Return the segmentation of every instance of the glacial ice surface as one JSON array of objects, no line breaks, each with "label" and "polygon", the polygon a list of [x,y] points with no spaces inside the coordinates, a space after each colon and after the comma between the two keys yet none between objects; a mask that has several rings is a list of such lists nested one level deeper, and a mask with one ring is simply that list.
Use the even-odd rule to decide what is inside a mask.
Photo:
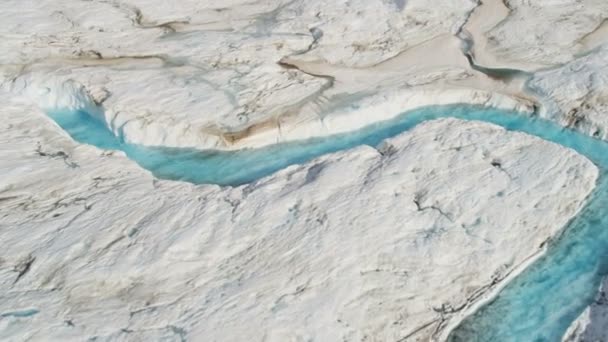
[{"label": "glacial ice surface", "polygon": [[[2,214],[10,223],[3,232],[7,242],[7,291],[26,291],[17,298],[7,296],[0,306],[5,313],[36,306],[41,312],[29,318],[7,318],[11,328],[2,332],[10,338],[28,333],[32,323],[40,327],[36,336],[58,336],[65,331],[81,337],[106,336],[115,338],[126,325],[134,332],[128,338],[143,338],[151,324],[167,322],[184,330],[187,337],[211,336],[210,340],[240,340],[246,335],[257,341],[266,333],[281,341],[291,336],[306,337],[311,331],[317,340],[358,339],[370,333],[382,340],[397,340],[417,330],[417,337],[433,335],[440,315],[434,308],[448,302],[456,306],[466,302],[470,292],[485,288],[495,274],[514,269],[543,250],[537,246],[562,230],[568,219],[577,213],[596,182],[597,170],[587,158],[545,141],[480,122],[445,119],[422,123],[408,132],[387,140],[379,152],[366,146],[324,155],[312,161],[277,172],[248,187],[193,186],[187,183],[155,180],[119,153],[102,153],[99,149],[72,141],[38,111],[28,111],[25,116],[6,114],[3,138],[11,148],[0,151],[12,167],[2,180],[7,184]],[[508,112],[465,106],[423,108],[386,125],[403,129],[418,122],[448,116],[495,121],[508,128],[569,134],[558,128],[544,130],[544,123]],[[13,268],[28,260],[26,252],[37,257],[30,271],[15,285]],[[421,190],[424,194],[417,205],[442,207],[444,215],[436,210],[421,210],[415,204]],[[77,327],[57,326],[57,317],[72,320]],[[59,290],[32,294],[26,290],[42,286]],[[151,305],[152,309],[134,317],[128,312]],[[349,327],[336,326],[336,319],[349,321]],[[407,273],[381,272],[365,272],[379,268]],[[161,298],[133,295],[137,293],[159,294]],[[91,313],[89,304],[94,300],[100,307]],[[49,157],[60,152],[70,161]],[[79,132],[87,138],[95,137],[86,129]],[[150,291],[132,287],[135,280]],[[228,296],[219,296],[221,288],[229,288]],[[238,269],[249,269],[244,280]],[[21,106],[9,113],[23,113]],[[494,166],[496,157],[504,170]],[[36,146],[47,155],[34,153]],[[296,291],[307,283],[305,293]],[[286,301],[283,294],[292,293]]]},{"label": "glacial ice surface", "polygon": [[[490,67],[513,67],[529,72],[544,70],[535,74],[536,90],[542,90],[547,96],[544,100],[545,116],[570,127],[573,122],[577,129],[606,138],[606,121],[604,117],[605,60],[607,52],[595,48],[604,41],[606,2],[602,0],[567,0],[538,4],[528,1],[488,1],[483,3],[468,1],[391,1],[388,7],[366,1],[345,2],[307,1],[293,1],[284,6],[282,1],[237,2],[222,4],[222,11],[216,11],[216,4],[204,2],[192,2],[182,6],[174,6],[165,2],[130,0],[119,6],[113,2],[64,1],[7,1],[2,5],[7,23],[4,28],[7,37],[0,44],[6,48],[7,53],[1,57],[5,62],[0,81],[0,86],[27,84],[50,76],[60,83],[72,80],[86,88],[95,102],[103,103],[113,122],[122,125],[130,141],[151,145],[213,147],[218,142],[208,137],[186,136],[186,132],[197,134],[210,123],[226,124],[234,130],[247,128],[253,123],[264,122],[268,115],[299,110],[297,118],[322,117],[328,109],[317,105],[336,94],[351,93],[351,83],[358,83],[357,91],[368,91],[381,84],[383,90],[427,86],[431,88],[446,87],[450,83],[462,86],[501,92],[521,99],[525,97],[517,86],[505,86],[503,80],[491,80],[475,70],[471,70],[461,54],[455,32],[478,27],[477,34],[473,32],[477,60]],[[286,173],[270,174],[293,163],[298,164],[326,153],[363,144],[375,146],[381,141],[424,120],[447,116],[497,123],[510,129],[523,131],[574,149],[590,158],[603,169],[600,182],[586,208],[573,220],[562,238],[550,243],[549,253],[525,272],[502,292],[499,297],[465,322],[452,336],[453,340],[480,341],[493,340],[541,341],[558,339],[571,319],[587,304],[591,302],[601,275],[607,272],[602,260],[606,260],[605,220],[602,215],[607,191],[605,181],[606,160],[605,144],[585,138],[541,121],[530,120],[512,115],[502,115],[499,111],[445,107],[441,110],[428,107],[394,120],[373,125],[350,134],[277,145],[268,148],[235,152],[217,152],[147,147],[126,143],[105,128],[105,124],[82,112],[52,113],[51,116],[77,140],[106,149],[123,150],[131,158],[160,178],[176,179],[199,183],[212,183],[224,185],[239,185],[265,177],[280,179]],[[30,156],[30,144],[15,148],[14,143],[29,137],[11,135],[34,116],[25,115],[23,120],[7,131],[3,159],[10,161],[4,164],[2,191],[10,194],[3,199],[4,219],[15,213],[23,215],[17,224],[7,224],[3,229],[3,238],[9,239],[6,255],[9,259],[3,266],[0,258],[0,273],[4,270],[11,276],[13,263],[21,251],[36,253],[43,266],[36,266],[30,274],[34,282],[7,286],[5,293],[20,291],[19,302],[30,301],[27,307],[38,307],[38,300],[32,301],[31,293],[26,291],[38,284],[44,269],[61,274],[64,270],[71,271],[59,283],[67,287],[43,296],[49,298],[66,292],[71,300],[78,294],[76,280],[91,286],[93,277],[77,272],[95,272],[108,266],[94,253],[111,251],[109,259],[116,265],[125,265],[125,274],[132,275],[137,268],[129,261],[152,262],[166,261],[159,269],[183,270],[187,264],[157,252],[148,260],[125,248],[119,249],[121,241],[109,243],[107,249],[96,248],[95,244],[118,233],[128,246],[143,246],[145,242],[158,248],[162,243],[159,236],[173,244],[174,226],[149,209],[151,203],[139,198],[137,192],[122,192],[146,204],[139,214],[136,205],[129,209],[129,215],[150,215],[140,220],[157,235],[148,240],[122,232],[117,223],[123,224],[125,215],[117,215],[115,219],[105,213],[122,210],[113,206],[113,196],[102,197],[88,213],[96,213],[97,217],[87,222],[78,215],[65,226],[60,227],[40,209],[44,203],[56,203],[58,197],[64,199],[73,193],[83,197],[81,184],[55,182],[36,187],[34,181],[18,179],[13,175],[23,173],[26,178],[34,165],[44,165],[43,171],[50,174],[56,169]],[[537,243],[529,241],[537,228],[547,233],[548,228],[516,222],[509,226],[503,216],[504,227],[486,226],[481,231],[486,233],[503,228],[511,228],[511,232],[503,232],[494,239],[497,243],[486,263],[498,263],[497,259],[511,252],[513,259],[522,256],[523,251],[536,251]],[[377,215],[382,219],[394,219],[393,227],[380,227],[390,238],[397,236],[389,229],[407,229],[396,212],[369,213],[366,199],[378,204],[384,193],[380,191],[368,197],[371,188],[362,183],[363,195],[339,197],[338,202],[346,201],[352,210],[352,198],[362,199],[357,211],[365,213],[367,217]],[[200,234],[208,227],[220,226],[219,232],[232,232],[241,227],[236,224],[221,226],[229,215],[208,205],[219,220],[206,226],[201,218],[183,220],[184,229]],[[64,249],[50,249],[56,245],[55,239],[67,244],[70,235],[84,241],[90,239],[94,243],[86,246],[84,256],[63,255]],[[79,311],[78,303],[47,305],[31,319],[38,323],[52,321],[47,318],[69,310]],[[384,306],[381,311],[367,311],[361,320],[354,320],[353,329],[375,325],[368,322],[381,319],[387,323],[392,312]],[[175,249],[207,257],[208,245],[204,245],[193,232],[186,240],[193,245],[172,245]],[[232,312],[230,323],[253,326],[256,331],[262,326],[253,317],[262,317],[259,311],[245,317],[241,308]],[[538,165],[531,170],[544,170],[557,183],[559,178],[573,175],[573,167]],[[505,12],[487,25],[469,25],[477,5],[479,18],[487,18],[484,13],[494,11],[501,2]],[[547,202],[544,191],[554,191],[550,186],[536,193],[535,187],[522,181],[526,187],[514,190],[515,195],[533,199],[541,197]],[[487,280],[474,261],[463,268],[468,272],[478,272],[470,279],[461,282],[462,288],[474,286]],[[557,231],[563,226],[564,221],[555,220],[557,216],[564,218],[569,208],[565,205],[553,207],[552,216],[542,220]],[[535,219],[542,211],[542,207],[523,210],[502,204],[508,215]],[[456,260],[461,246],[451,238],[445,251],[435,246],[424,251],[439,251],[452,260]],[[109,165],[108,169],[98,172],[118,177],[109,171],[118,168],[113,164],[118,158],[90,158],[94,165]],[[213,325],[202,319],[195,322],[181,322],[194,331],[209,333]],[[441,300],[451,299],[442,291],[432,291],[420,285],[414,289],[416,294],[430,300],[437,294],[442,294]],[[422,323],[420,312],[426,315],[433,310],[429,303],[420,301],[415,303],[426,308],[410,316],[407,324]],[[456,271],[434,269],[438,278],[425,275],[423,267],[417,272],[418,279],[445,279]],[[191,196],[185,200],[173,198],[174,191],[161,206],[173,208],[193,202]],[[285,197],[262,197],[261,205],[272,203],[268,210],[273,213]],[[568,202],[569,187],[558,188],[558,201],[578,205],[581,199]],[[247,202],[237,194],[241,189],[223,188],[217,198],[237,203],[223,192],[235,191],[237,200]],[[96,324],[111,326],[114,322],[101,320],[96,312],[96,319],[89,322],[87,333],[94,331]],[[4,312],[11,315],[10,320],[19,321],[13,314],[27,314],[29,309],[6,307]],[[12,227],[28,232],[28,241],[22,242],[21,235],[11,241]],[[247,231],[269,227],[268,222],[255,222],[247,221]],[[285,70],[276,63],[287,57],[297,69]],[[76,183],[80,183],[87,175],[81,170],[60,170],[80,178]],[[312,74],[326,74],[337,79],[335,87],[328,89],[328,76],[319,79]],[[396,291],[380,298],[389,298],[394,306],[404,291]],[[206,273],[206,266],[197,260],[197,269],[192,272],[197,278]],[[481,198],[474,195],[450,194],[456,203],[461,203],[462,198]],[[143,267],[149,273],[142,278],[151,283],[157,279],[149,267]],[[395,312],[415,313],[411,305],[402,305]],[[455,172],[454,183],[463,184],[462,178],[471,175]],[[329,231],[337,231],[349,221],[336,221]],[[284,231],[282,226],[268,241],[280,240]],[[417,256],[400,260],[394,259],[394,264],[401,267]],[[373,305],[361,304],[352,310],[358,314]],[[444,156],[444,151],[425,149],[427,158],[431,154]],[[548,98],[561,110],[546,110]],[[224,310],[234,308],[222,301],[214,303]],[[169,330],[185,334],[183,329],[171,325]],[[354,173],[345,165],[338,174]],[[402,179],[394,178],[387,189],[394,187]],[[354,277],[341,280],[351,288]],[[539,163],[560,158],[540,158],[533,160]],[[185,300],[192,303],[194,298],[202,298],[199,292]],[[349,249],[339,254],[342,260],[347,260]],[[124,190],[118,180],[110,188]],[[30,223],[38,214],[45,219],[38,222]],[[374,245],[369,248],[376,253],[383,245]],[[42,194],[28,199],[33,203],[26,203],[27,194]],[[447,95],[443,94],[432,101],[444,101]],[[384,278],[376,283],[395,285]],[[48,330],[40,329],[39,336],[48,336]],[[193,204],[190,214],[202,210]],[[464,204],[461,212],[467,213],[472,209]],[[379,118],[386,111],[377,111],[373,118]],[[484,215],[497,207],[484,207]],[[182,288],[175,287],[173,293],[185,293]],[[326,192],[326,187],[319,186],[315,192]],[[185,283],[185,278],[174,278],[178,284]],[[337,253],[332,248],[326,253],[334,257]],[[182,218],[179,214],[172,212],[166,216]],[[435,54],[435,46],[441,46],[441,54]],[[157,69],[158,64],[172,64],[165,68]],[[391,326],[396,335],[400,336],[401,330]],[[266,212],[263,218],[270,221],[273,217]],[[350,229],[348,233],[351,238],[358,230]],[[116,316],[115,311],[105,310],[105,314]],[[211,65],[211,69],[200,69],[199,65]],[[464,129],[468,125],[454,125],[455,129]],[[164,101],[149,101],[152,95]],[[327,271],[327,262],[322,262],[322,271]],[[391,178],[389,174],[384,174],[381,182]],[[234,239],[246,246],[250,241]],[[121,274],[119,269],[113,268],[111,274]],[[478,247],[467,253],[479,252],[483,247]],[[508,234],[513,234],[518,239],[508,240]],[[406,108],[398,104],[394,104],[398,111]],[[458,226],[449,232],[457,236]],[[349,237],[341,235],[337,240],[341,242]],[[466,296],[465,291],[460,291],[458,299]],[[370,258],[361,257],[357,262],[365,262]],[[380,148],[382,153],[390,153],[390,149]],[[200,255],[196,243],[204,247]],[[169,314],[161,317],[174,322]],[[316,317],[325,324],[331,320]],[[318,40],[318,32],[323,32],[323,39]],[[379,292],[370,290],[360,296]],[[268,134],[269,140],[273,140],[277,135]],[[209,264],[209,269],[214,270],[217,264]],[[252,246],[256,246],[261,240],[253,240]],[[367,227],[362,225],[357,228],[363,232]],[[503,241],[517,241],[508,246]],[[337,124],[333,126],[344,128],[348,125]],[[286,269],[281,269],[279,274],[286,275]],[[236,258],[235,266],[244,260]],[[167,289],[167,283],[156,288]],[[119,258],[124,253],[132,258]],[[352,180],[368,182],[368,178]],[[295,248],[291,245],[287,245],[291,253]],[[451,287],[459,289],[455,280]],[[536,20],[540,13],[545,20]],[[247,120],[239,121],[242,113]],[[66,262],[56,260],[65,256]],[[292,304],[291,309],[303,307]],[[44,148],[58,148],[53,144]],[[80,151],[89,149],[79,145]],[[21,165],[25,159],[31,164]],[[274,288],[285,290],[285,285]],[[265,249],[273,254],[277,250]],[[154,196],[162,191],[155,189]],[[477,100],[487,105],[483,98]],[[587,190],[578,188],[580,194]],[[335,199],[325,203],[335,204]],[[540,33],[531,36],[530,31]],[[406,65],[414,65],[411,71]],[[372,241],[364,241],[369,247]],[[392,208],[398,201],[393,199]],[[408,214],[414,218],[416,212]],[[82,302],[88,306],[90,300]],[[167,28],[160,24],[167,22]],[[189,218],[196,215],[182,215]],[[242,296],[237,303],[243,303]],[[336,177],[332,183],[342,178]],[[205,122],[198,121],[202,116]],[[119,317],[116,322],[123,323]],[[300,55],[306,49],[311,50]],[[196,309],[189,307],[185,311]],[[297,316],[286,314],[290,318]],[[306,134],[295,134],[300,137]]]},{"label": "glacial ice surface", "polygon": [[290,165],[303,163],[321,155],[362,145],[377,146],[385,139],[406,131],[421,122],[444,117],[451,117],[469,120],[479,120],[498,124],[508,129],[526,132],[566,146],[570,146],[587,154],[593,153],[596,158],[602,158],[602,153],[595,153],[587,148],[588,144],[579,142],[577,134],[557,127],[546,128],[551,123],[536,120],[537,124],[533,125],[528,124],[532,119],[516,113],[503,110],[466,105],[452,105],[448,106],[430,106],[417,109],[392,119],[369,125],[362,129],[348,133],[277,144],[267,147],[227,151],[200,150],[184,148],[153,147],[127,143],[107,129],[103,122],[81,111],[65,111],[49,113],[51,117],[77,141],[105,149],[122,150],[132,159],[159,178],[186,181],[198,184],[212,184],[237,186],[257,180]]},{"label": "glacial ice surface", "polygon": [[[422,122],[445,117],[491,122],[511,130],[522,131],[573,149],[591,159],[604,170],[608,169],[608,143],[565,129],[552,122],[502,110],[463,105],[425,107],[351,133],[280,144],[269,147],[232,152],[217,152],[146,147],[124,143],[105,128],[103,123],[82,112],[70,112],[50,114],[54,119],[77,140],[104,148],[121,149],[130,157],[159,177],[184,180],[196,183],[212,183],[226,185],[237,185],[257,180],[291,164],[301,163],[324,154],[361,145],[378,146],[383,140],[407,130]],[[561,337],[569,325],[592,299],[600,278],[608,272],[608,263],[604,257],[608,252],[608,230],[602,228],[608,225],[608,216],[603,215],[603,208],[608,207],[608,184],[604,172],[589,203],[571,223],[563,237],[552,243],[548,253],[516,279],[491,303],[465,321],[451,336],[451,341],[552,341]]]}]

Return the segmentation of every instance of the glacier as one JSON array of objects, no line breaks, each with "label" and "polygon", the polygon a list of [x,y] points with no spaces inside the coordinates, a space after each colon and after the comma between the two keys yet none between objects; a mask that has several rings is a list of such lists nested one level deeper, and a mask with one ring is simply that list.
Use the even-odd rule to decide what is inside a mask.
[{"label": "glacier", "polygon": [[600,0],[374,1],[277,0],[181,1],[135,0],[7,0],[0,3],[0,49],[0,243],[0,340],[103,340],[315,341],[354,340],[401,341],[582,340],[604,334],[602,315],[604,228],[606,111],[607,3]]}]

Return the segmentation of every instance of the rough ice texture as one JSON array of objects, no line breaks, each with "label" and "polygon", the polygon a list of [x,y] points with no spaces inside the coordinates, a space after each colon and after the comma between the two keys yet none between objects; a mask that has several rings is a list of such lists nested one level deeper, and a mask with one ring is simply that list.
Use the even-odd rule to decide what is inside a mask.
[{"label": "rough ice texture", "polygon": [[[522,87],[524,80],[519,72],[557,66],[570,61],[579,54],[588,53],[605,41],[607,3],[601,0],[519,1],[490,0],[482,2],[469,0],[347,1],[303,0],[241,1],[181,1],[177,3],[142,0],[104,1],[50,0],[31,1],[7,0],[0,3],[3,21],[0,81],[4,88],[26,97],[44,109],[89,108],[100,105],[96,115],[103,115],[116,134],[131,142],[148,145],[227,149],[257,146],[356,129],[348,122],[369,123],[398,114],[400,110],[378,114],[373,106],[346,111],[353,118],[333,126],[326,123],[334,116],[344,116],[347,105],[372,95],[396,92],[405,110],[420,103],[429,104],[454,92],[491,92],[493,97],[510,97],[511,107],[530,107],[531,96]],[[427,89],[432,89],[433,97],[409,104],[402,98],[414,98]],[[581,76],[567,75],[566,82],[586,82]],[[466,56],[486,68],[471,68]],[[65,82],[80,90],[75,94],[66,91]],[[460,96],[464,102],[476,102],[469,96]]]},{"label": "rough ice texture", "polygon": [[507,60],[525,70],[532,71],[541,68],[553,67],[572,60],[576,55],[590,51],[605,40],[605,36],[601,37],[597,30],[604,28],[608,8],[608,2],[601,0],[563,0],[541,1],[519,0],[489,0],[490,4],[503,2],[509,10],[508,15],[495,26],[485,33],[488,44],[486,48],[487,52],[496,56],[500,60]]},{"label": "rough ice texture", "polygon": [[564,342],[583,342],[608,341],[608,298],[606,292],[608,289],[608,279],[605,279],[600,288],[594,301],[580,316],[570,327],[566,333],[563,339]]},{"label": "rough ice texture", "polygon": [[[411,107],[403,98],[415,98],[430,89],[433,95],[424,100],[415,99],[414,104],[433,104],[442,93],[457,92],[464,102],[475,102],[475,94],[495,90],[494,98],[510,96],[509,107],[531,107],[517,86],[506,85],[470,68],[461,50],[461,42],[455,35],[477,4],[470,0],[442,1],[411,0],[406,2],[378,1],[233,1],[227,2],[183,1],[178,5],[161,1],[85,1],[68,0],[2,1],[0,11],[7,24],[0,29],[5,38],[0,43],[3,51],[1,79],[4,87],[47,109],[90,109],[100,104],[99,115],[103,115],[112,129],[126,140],[137,144],[205,148],[232,149],[329,134],[360,128],[348,122],[369,123],[394,116]],[[389,112],[378,113],[373,106],[345,111],[345,107],[376,93],[382,102],[386,91],[392,92],[402,105]],[[355,119],[342,120],[340,126],[328,123],[334,116],[344,116],[345,112]],[[77,92],[66,91],[66,82]]]},{"label": "rough ice texture", "polygon": [[0,339],[14,340],[29,339],[79,340],[96,337],[100,340],[155,340],[205,337],[205,341],[254,341],[319,340],[396,340],[408,336],[416,340],[427,339],[451,319],[450,310],[457,309],[542,249],[543,242],[556,234],[579,209],[596,182],[597,168],[585,158],[555,144],[488,124],[447,119],[429,122],[387,141],[382,153],[368,146],[327,155],[302,165],[293,166],[245,187],[228,188],[156,180],[120,154],[104,152],[90,146],[76,144],[40,112],[5,102],[1,112],[0,157],[3,161],[0,180],[3,253],[0,268]]},{"label": "rough ice texture", "polygon": [[[352,1],[300,0],[144,1],[0,0],[0,89],[12,95],[2,95],[0,131],[0,231],[3,250],[0,259],[0,339],[80,340],[97,335],[100,340],[155,340],[205,336],[207,340],[286,340],[292,337],[325,339],[426,339],[450,320],[449,312],[530,257],[574,215],[593,186],[598,171],[587,160],[553,144],[483,124],[442,119],[391,140],[395,153],[383,156],[369,146],[326,156],[304,165],[291,167],[253,184],[233,189],[156,180],[117,152],[106,152],[74,143],[31,104],[46,110],[82,110],[104,117],[110,128],[127,141],[149,145],[232,149],[348,131],[422,105],[464,102],[531,112],[542,106],[541,115],[606,139],[608,130],[605,117],[606,51],[599,48],[607,33],[605,0],[513,1],[368,0]],[[533,94],[523,84],[530,75]],[[501,168],[490,165],[499,159]]]},{"label": "rough ice texture", "polygon": [[546,104],[546,109],[541,113],[545,117],[555,121],[565,126],[577,129],[591,135],[604,139],[608,139],[608,47],[598,48],[594,53],[579,58],[562,66],[536,74],[529,84],[532,90],[536,91]]}]

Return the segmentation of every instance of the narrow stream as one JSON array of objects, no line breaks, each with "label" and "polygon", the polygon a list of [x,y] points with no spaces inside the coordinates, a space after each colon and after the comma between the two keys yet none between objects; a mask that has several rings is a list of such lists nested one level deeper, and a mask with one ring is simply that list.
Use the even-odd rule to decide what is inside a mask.
[{"label": "narrow stream", "polygon": [[445,117],[482,121],[497,124],[509,130],[521,131],[573,149],[592,160],[601,170],[600,180],[589,202],[577,217],[571,221],[561,238],[551,243],[547,253],[508,285],[495,299],[462,323],[450,336],[450,341],[515,341],[519,342],[538,341],[559,341],[570,324],[594,298],[602,276],[608,273],[608,204],[608,184],[605,172],[608,168],[608,143],[565,129],[550,122],[525,116],[512,112],[466,105],[426,107],[406,113],[395,119],[371,125],[359,131],[298,142],[278,144],[270,147],[229,152],[222,152],[146,147],[125,143],[114,136],[103,123],[82,112],[57,112],[48,114],[77,141],[108,149],[122,150],[133,160],[159,178],[235,186],[255,181],[289,165],[301,163],[324,154],[365,144],[375,146],[383,140],[408,130],[422,122]]}]

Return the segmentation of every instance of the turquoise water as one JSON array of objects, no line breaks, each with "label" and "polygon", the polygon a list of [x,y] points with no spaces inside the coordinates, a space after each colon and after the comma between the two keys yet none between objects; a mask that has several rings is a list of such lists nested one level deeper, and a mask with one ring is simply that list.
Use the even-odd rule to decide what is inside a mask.
[{"label": "turquoise water", "polygon": [[39,310],[35,309],[25,309],[23,310],[19,310],[15,311],[7,312],[0,314],[0,317],[30,317],[35,315],[39,313]]},{"label": "turquoise water", "polygon": [[497,298],[465,321],[450,337],[450,341],[558,341],[568,326],[593,299],[602,276],[608,273],[608,228],[608,217],[602,214],[608,206],[608,184],[604,173],[608,168],[608,144],[560,127],[549,122],[505,111],[464,105],[428,107],[409,112],[395,119],[369,126],[356,132],[294,143],[285,143],[266,148],[229,152],[219,152],[145,147],[125,143],[113,135],[103,123],[81,112],[57,112],[49,115],[77,141],[102,148],[123,150],[133,160],[160,178],[226,185],[239,185],[257,180],[289,165],[304,162],[320,155],[364,144],[375,146],[385,139],[407,130],[424,121],[446,117],[491,122],[511,130],[522,131],[573,149],[586,156],[602,169],[602,174],[598,185],[586,207],[569,225],[563,236],[550,244],[548,253],[508,285]]}]

